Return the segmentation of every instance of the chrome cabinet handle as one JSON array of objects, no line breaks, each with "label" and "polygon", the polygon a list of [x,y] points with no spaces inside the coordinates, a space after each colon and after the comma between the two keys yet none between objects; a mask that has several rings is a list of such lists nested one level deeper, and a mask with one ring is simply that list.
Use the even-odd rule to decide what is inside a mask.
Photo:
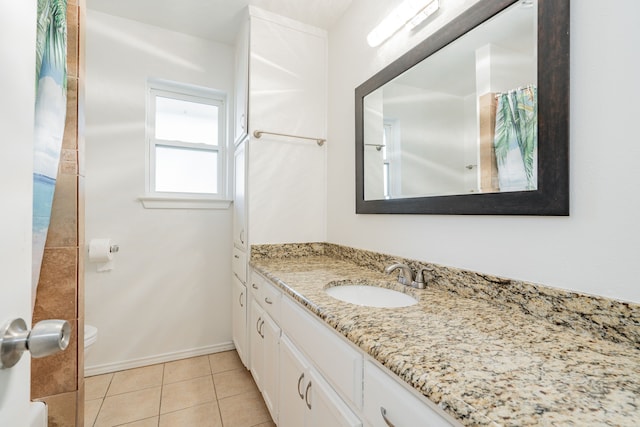
[{"label": "chrome cabinet handle", "polygon": [[256,325],[256,330],[259,335],[262,336],[260,330],[260,323],[261,319],[260,316],[257,320]]},{"label": "chrome cabinet handle", "polygon": [[264,298],[265,302],[265,303],[270,304],[270,305],[274,303],[267,297]]},{"label": "chrome cabinet handle", "polygon": [[260,324],[259,331],[258,331],[261,337],[264,338],[263,327],[265,322],[263,319]]},{"label": "chrome cabinet handle", "polygon": [[258,287],[254,282],[252,285],[252,288],[257,290],[258,288]]},{"label": "chrome cabinet handle", "polygon": [[240,296],[239,297],[239,301],[240,307],[244,307],[242,300],[243,300],[244,292],[241,292]]},{"label": "chrome cabinet handle", "polygon": [[308,408],[309,409],[311,410],[311,403],[309,400],[309,392],[312,385],[312,382],[310,381],[307,386],[305,392],[305,401]]},{"label": "chrome cabinet handle", "polygon": [[301,384],[304,378],[304,372],[300,375],[297,386],[297,391],[301,399],[304,399],[304,395],[300,389]]},{"label": "chrome cabinet handle", "polygon": [[386,415],[386,410],[384,407],[380,407],[381,414],[383,418],[383,419],[388,427],[395,427],[393,423],[390,422]]}]

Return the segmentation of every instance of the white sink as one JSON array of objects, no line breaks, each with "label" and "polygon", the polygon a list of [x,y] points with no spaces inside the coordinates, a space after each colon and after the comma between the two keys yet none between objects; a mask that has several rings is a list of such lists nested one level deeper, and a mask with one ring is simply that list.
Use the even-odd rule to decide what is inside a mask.
[{"label": "white sink", "polygon": [[352,285],[342,285],[332,286],[325,289],[328,294],[334,298],[350,303],[363,306],[390,308],[404,307],[413,305],[418,302],[415,298],[410,295],[390,289],[375,286],[359,285],[354,284]]}]

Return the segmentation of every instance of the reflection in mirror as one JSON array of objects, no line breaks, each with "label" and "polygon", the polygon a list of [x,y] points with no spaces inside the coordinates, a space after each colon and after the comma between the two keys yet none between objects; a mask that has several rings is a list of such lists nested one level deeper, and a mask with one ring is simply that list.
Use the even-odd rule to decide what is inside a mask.
[{"label": "reflection in mirror", "polygon": [[364,168],[364,200],[377,200],[477,193],[488,193],[536,190],[538,174],[537,72],[537,9],[533,1],[522,1],[514,4],[364,97],[363,104]]}]

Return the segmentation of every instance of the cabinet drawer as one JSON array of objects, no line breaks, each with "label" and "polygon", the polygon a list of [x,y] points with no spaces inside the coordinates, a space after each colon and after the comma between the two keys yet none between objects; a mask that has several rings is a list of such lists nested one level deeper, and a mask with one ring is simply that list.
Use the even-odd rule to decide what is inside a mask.
[{"label": "cabinet drawer", "polygon": [[239,278],[242,283],[246,283],[246,253],[238,248],[234,247],[233,249],[232,266],[232,270],[235,275]]},{"label": "cabinet drawer", "polygon": [[281,299],[282,292],[278,289],[266,279],[258,273],[251,271],[251,291],[260,305],[271,317],[276,323],[280,323]]},{"label": "cabinet drawer", "polygon": [[[413,394],[388,374],[367,360],[364,367],[364,406],[363,413],[365,418],[372,427],[386,427],[391,424],[397,427],[410,427],[420,425],[427,425],[431,427],[448,427],[460,425],[441,410],[433,408],[426,402]],[[388,419],[388,423],[384,420],[383,411]]]},{"label": "cabinet drawer", "polygon": [[288,334],[301,350],[311,356],[314,364],[337,391],[346,399],[358,408],[362,408],[362,370],[363,356],[345,342],[325,325],[288,297],[284,297],[282,303],[281,314],[283,330]]}]

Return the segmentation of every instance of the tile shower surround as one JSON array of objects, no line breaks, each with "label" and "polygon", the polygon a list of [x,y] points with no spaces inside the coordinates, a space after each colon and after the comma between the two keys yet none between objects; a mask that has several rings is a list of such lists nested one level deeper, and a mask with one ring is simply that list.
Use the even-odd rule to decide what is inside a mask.
[{"label": "tile shower surround", "polygon": [[[640,425],[640,355],[638,339],[639,305],[584,295],[507,279],[324,243],[264,245],[252,247],[251,265],[279,286],[285,292],[416,390],[437,404],[465,425],[482,426],[561,425]],[[374,281],[383,286],[412,294],[419,300],[418,305],[394,309],[363,307],[332,299],[323,289],[330,283],[337,284],[346,280],[364,284]],[[393,259],[415,266],[419,264],[432,269],[426,290],[420,290],[404,287],[381,271]]]},{"label": "tile shower surround", "polygon": [[83,137],[79,132],[79,107],[83,84],[80,49],[81,39],[81,27],[85,7],[84,0],[67,0],[67,107],[61,154],[50,221],[36,296],[32,322],[54,318],[67,320],[73,328],[69,346],[65,351],[42,359],[31,359],[31,399],[43,401],[48,405],[49,418],[48,423],[50,427],[83,425],[84,382],[83,377],[84,366],[83,343],[84,306],[83,259],[81,255],[84,250],[84,207]]}]

